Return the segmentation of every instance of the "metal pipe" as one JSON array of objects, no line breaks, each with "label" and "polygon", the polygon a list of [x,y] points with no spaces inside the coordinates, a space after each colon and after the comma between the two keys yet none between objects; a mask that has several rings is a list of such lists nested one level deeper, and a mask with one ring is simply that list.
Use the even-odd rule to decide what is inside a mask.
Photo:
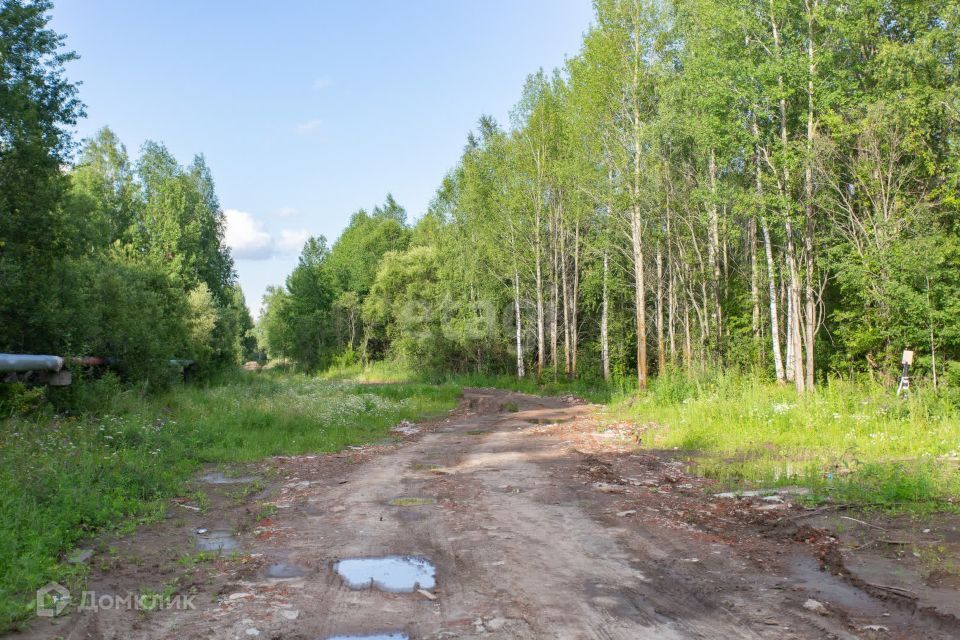
[{"label": "metal pipe", "polygon": [[0,353],[0,372],[53,371],[51,372],[58,372],[64,367],[64,360],[62,357],[50,355],[33,355]]}]

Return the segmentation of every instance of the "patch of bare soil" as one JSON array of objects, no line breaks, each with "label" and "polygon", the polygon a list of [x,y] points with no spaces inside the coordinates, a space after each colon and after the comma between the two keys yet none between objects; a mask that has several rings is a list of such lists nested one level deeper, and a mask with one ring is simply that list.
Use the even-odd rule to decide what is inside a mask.
[{"label": "patch of bare soil", "polygon": [[[960,631],[949,605],[956,607],[956,522],[942,517],[932,524],[884,520],[838,511],[808,511],[794,505],[793,493],[719,498],[711,482],[692,475],[674,453],[638,449],[639,430],[632,424],[600,425],[592,407],[572,398],[541,398],[489,389],[473,389],[450,417],[429,425],[401,425],[398,444],[349,450],[337,455],[273,458],[242,472],[263,483],[197,484],[209,499],[190,495],[170,506],[170,517],[125,539],[102,541],[92,559],[90,589],[117,596],[148,586],[193,597],[194,609],[145,612],[115,609],[79,612],[53,621],[38,620],[22,637],[109,638],[323,638],[391,633],[410,638],[638,639],[651,638],[956,638]],[[237,544],[213,559],[190,560],[212,539]],[[337,568],[374,566],[369,582],[353,575],[345,582]],[[339,561],[386,558],[386,564]]]}]

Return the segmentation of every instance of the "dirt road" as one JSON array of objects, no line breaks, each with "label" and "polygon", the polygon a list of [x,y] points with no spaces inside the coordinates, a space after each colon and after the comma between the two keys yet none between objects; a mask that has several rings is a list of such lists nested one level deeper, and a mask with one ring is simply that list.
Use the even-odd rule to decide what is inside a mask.
[{"label": "dirt road", "polygon": [[[242,484],[206,484],[220,490],[206,514],[184,505],[172,519],[111,544],[95,556],[90,586],[102,594],[141,590],[143,584],[173,584],[177,593],[193,594],[193,610],[141,612],[111,609],[87,611],[33,625],[22,637],[111,638],[328,638],[344,636],[395,638],[667,639],[675,638],[958,638],[954,624],[891,599],[876,599],[829,570],[833,539],[783,516],[790,505],[777,499],[759,504],[709,498],[680,465],[653,453],[622,452],[608,455],[590,451],[589,442],[631,437],[612,429],[598,434],[592,408],[569,399],[540,398],[491,390],[469,390],[462,407],[448,419],[408,434],[402,443],[343,454],[276,459],[260,468],[269,487],[260,497],[237,493]],[[350,589],[335,569],[339,560],[384,556],[412,557],[434,565],[435,585],[425,573],[412,592],[393,593],[372,586]],[[239,551],[193,566],[184,559],[215,532],[191,533],[218,528]]]}]

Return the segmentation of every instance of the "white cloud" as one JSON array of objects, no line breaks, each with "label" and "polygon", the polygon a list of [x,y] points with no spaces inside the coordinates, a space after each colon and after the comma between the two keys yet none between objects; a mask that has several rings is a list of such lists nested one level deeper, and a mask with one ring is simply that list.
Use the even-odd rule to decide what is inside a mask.
[{"label": "white cloud", "polygon": [[297,133],[304,135],[316,132],[320,127],[323,122],[319,119],[311,119],[297,125],[296,129]]},{"label": "white cloud", "polygon": [[288,254],[300,252],[311,234],[306,230],[302,229],[298,230],[283,229],[275,240],[274,244],[278,253]]},{"label": "white cloud", "polygon": [[298,210],[292,207],[283,207],[276,212],[276,216],[283,218],[291,217],[297,214]]},{"label": "white cloud", "polygon": [[225,242],[229,246],[234,257],[244,259],[265,259],[270,257],[273,251],[273,238],[260,221],[255,220],[251,214],[233,209],[228,209],[224,212],[226,221]]},{"label": "white cloud", "polygon": [[226,209],[224,213],[225,217],[225,241],[235,259],[264,260],[276,256],[299,252],[303,245],[310,236],[309,231],[284,229],[276,235],[270,233],[259,220],[249,213],[234,209]]}]

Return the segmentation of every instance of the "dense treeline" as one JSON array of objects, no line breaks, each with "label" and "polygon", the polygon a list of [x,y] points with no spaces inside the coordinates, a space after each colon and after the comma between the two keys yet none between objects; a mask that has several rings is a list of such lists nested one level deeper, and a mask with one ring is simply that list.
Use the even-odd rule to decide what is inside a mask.
[{"label": "dense treeline", "polygon": [[224,220],[209,169],[201,155],[182,167],[163,145],[147,142],[137,160],[130,159],[124,146],[108,128],[83,143],[77,154],[68,130],[84,114],[75,86],[65,79],[63,66],[76,56],[62,51],[63,38],[47,27],[51,4],[47,1],[4,0],[0,5],[0,277],[0,352],[109,356],[129,380],[161,382],[171,374],[166,362],[173,357],[193,359],[206,371],[213,365],[237,362],[252,346],[247,335],[252,325],[234,273],[233,262],[223,242]]},{"label": "dense treeline", "polygon": [[634,375],[643,387],[651,373],[718,366],[765,370],[769,376],[807,390],[828,372],[870,371],[888,380],[895,373],[902,348],[916,349],[921,372],[943,377],[960,357],[958,231],[958,6],[953,0],[923,0],[836,2],[828,0],[596,0],[595,25],[585,34],[582,50],[559,71],[530,75],[507,129],[485,116],[429,209],[411,229],[400,216],[358,214],[332,250],[312,240],[286,288],[269,293],[263,325],[268,350],[311,367],[342,359],[394,356],[437,369],[615,376]]}]

